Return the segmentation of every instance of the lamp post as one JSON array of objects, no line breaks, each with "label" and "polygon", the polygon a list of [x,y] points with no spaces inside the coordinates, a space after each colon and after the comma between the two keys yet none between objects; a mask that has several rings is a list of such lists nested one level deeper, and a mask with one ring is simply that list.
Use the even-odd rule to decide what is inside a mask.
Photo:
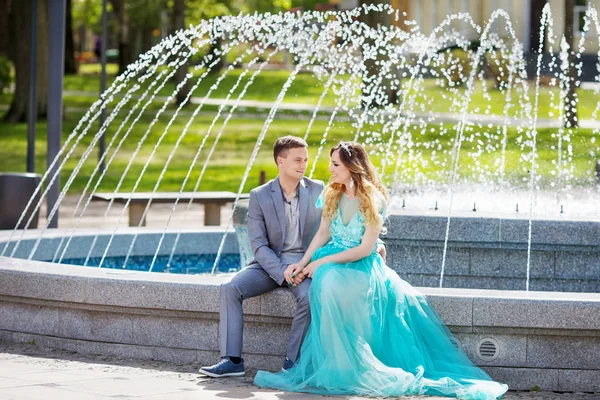
[{"label": "lamp post", "polygon": [[[102,0],[102,23],[101,50],[100,60],[101,62],[100,87],[100,96],[102,96],[106,89],[106,69],[107,29],[107,0]],[[99,160],[101,160],[100,171],[104,173],[105,167],[105,162],[102,158],[105,152],[105,133],[103,133],[99,140]],[[100,120],[100,127],[103,127],[106,117],[106,107],[101,111]]]},{"label": "lamp post", "polygon": [[[48,105],[47,128],[47,163],[50,180],[55,179],[48,191],[47,200],[47,212],[49,213],[57,203],[60,191],[59,160],[57,159],[61,144],[63,105],[63,88],[66,16],[66,0],[49,0],[48,69],[49,76],[48,85]],[[58,228],[58,211],[48,223],[49,228]],[[54,167],[50,167],[55,160]]]},{"label": "lamp post", "polygon": [[37,70],[36,66],[37,60],[37,0],[31,0],[31,13],[30,48],[29,93],[28,116],[28,131],[27,154],[27,172],[31,173],[35,172],[35,140],[37,113],[36,84],[36,76]]}]

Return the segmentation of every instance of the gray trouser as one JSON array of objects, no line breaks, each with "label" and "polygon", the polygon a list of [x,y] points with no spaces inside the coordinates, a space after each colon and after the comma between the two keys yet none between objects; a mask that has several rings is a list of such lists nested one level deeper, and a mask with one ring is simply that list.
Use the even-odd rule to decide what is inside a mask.
[{"label": "gray trouser", "polygon": [[[280,287],[269,275],[264,269],[257,265],[244,268],[235,275],[230,282],[221,285],[220,292],[220,344],[221,356],[241,357],[243,334],[243,317],[242,304],[243,300],[263,294]],[[286,355],[292,362],[297,360],[302,342],[310,324],[310,312],[308,294],[311,279],[306,279],[296,287],[290,286],[289,288],[297,299],[297,309],[292,322],[290,338]]]}]

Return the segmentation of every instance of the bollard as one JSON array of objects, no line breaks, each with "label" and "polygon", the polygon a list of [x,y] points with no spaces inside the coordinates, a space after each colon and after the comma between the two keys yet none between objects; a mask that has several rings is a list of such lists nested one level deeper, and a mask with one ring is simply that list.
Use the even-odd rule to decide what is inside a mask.
[{"label": "bollard", "polygon": [[260,173],[259,182],[259,186],[264,185],[266,182],[266,172],[263,170],[261,170]]}]

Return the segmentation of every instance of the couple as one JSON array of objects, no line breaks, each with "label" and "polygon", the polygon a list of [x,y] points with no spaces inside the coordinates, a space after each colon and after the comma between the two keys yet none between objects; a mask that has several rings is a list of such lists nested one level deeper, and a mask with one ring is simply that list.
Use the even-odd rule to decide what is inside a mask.
[{"label": "couple", "polygon": [[322,184],[303,177],[308,159],[307,144],[301,139],[288,136],[277,140],[274,151],[280,177],[251,192],[248,216],[248,227],[255,260],[221,287],[221,321],[220,328],[222,360],[214,366],[201,368],[200,373],[215,377],[244,375],[244,366],[241,358],[242,326],[242,301],[282,286],[289,287],[298,300],[298,308],[293,320],[291,336],[282,371],[277,373],[258,371],[255,385],[289,391],[325,394],[351,394],[371,396],[438,395],[478,400],[499,398],[506,392],[507,386],[494,381],[468,359],[425,298],[387,266],[375,247],[386,215],[388,194],[378,177],[364,148],[357,143],[341,142],[330,150],[330,184],[322,190]]}]

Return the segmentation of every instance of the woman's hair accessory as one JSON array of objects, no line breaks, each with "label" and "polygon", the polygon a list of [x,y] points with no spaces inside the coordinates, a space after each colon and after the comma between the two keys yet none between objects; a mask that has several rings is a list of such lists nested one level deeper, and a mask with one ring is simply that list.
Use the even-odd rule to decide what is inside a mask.
[{"label": "woman's hair accessory", "polygon": [[349,144],[346,142],[342,142],[344,141],[340,142],[340,145],[348,155],[348,156],[352,156]]}]

